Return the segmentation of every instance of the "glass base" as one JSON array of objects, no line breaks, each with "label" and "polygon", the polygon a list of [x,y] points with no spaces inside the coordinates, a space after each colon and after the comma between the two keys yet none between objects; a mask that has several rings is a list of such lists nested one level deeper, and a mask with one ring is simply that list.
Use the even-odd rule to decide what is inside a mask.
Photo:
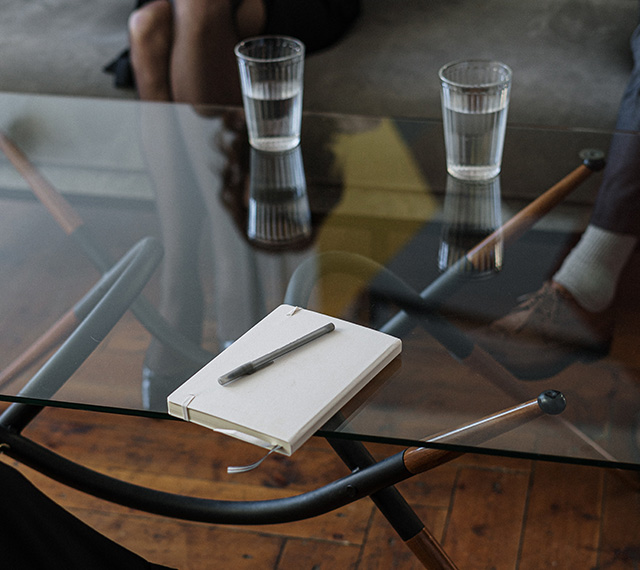
[{"label": "glass base", "polygon": [[269,152],[282,152],[294,149],[296,147],[300,144],[300,137],[265,137],[261,138],[250,139],[250,145],[257,150]]},{"label": "glass base", "polygon": [[458,179],[467,180],[489,180],[496,177],[500,172],[501,168],[500,165],[479,166],[447,165],[447,170],[450,175]]}]

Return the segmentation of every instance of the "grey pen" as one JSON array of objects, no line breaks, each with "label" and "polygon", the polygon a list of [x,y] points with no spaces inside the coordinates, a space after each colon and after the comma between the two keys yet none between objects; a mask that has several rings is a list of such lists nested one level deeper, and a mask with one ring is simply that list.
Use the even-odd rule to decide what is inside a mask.
[{"label": "grey pen", "polygon": [[336,325],[329,323],[275,350],[256,359],[246,363],[219,377],[218,381],[220,385],[225,385],[241,377],[252,374],[257,371],[271,364],[278,358],[334,330]]}]

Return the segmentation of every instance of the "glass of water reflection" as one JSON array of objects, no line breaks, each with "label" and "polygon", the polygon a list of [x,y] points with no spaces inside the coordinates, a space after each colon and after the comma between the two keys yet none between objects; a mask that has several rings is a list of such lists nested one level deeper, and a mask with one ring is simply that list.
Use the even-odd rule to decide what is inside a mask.
[{"label": "glass of water reflection", "polygon": [[444,200],[443,219],[438,255],[438,269],[443,272],[454,266],[457,273],[463,273],[468,277],[489,277],[501,270],[503,263],[503,242],[500,233],[490,247],[484,247],[471,260],[466,255],[486,238],[494,233],[502,224],[500,176],[487,180],[464,180],[448,175]]},{"label": "glass of water reflection", "polygon": [[307,192],[307,187],[300,146],[288,151],[279,152],[251,150],[250,163],[250,191],[248,212],[247,235],[251,242],[269,249],[288,249],[308,244],[311,237],[311,215]]},{"label": "glass of water reflection", "polygon": [[300,141],[305,45],[295,38],[280,36],[262,36],[244,40],[234,47],[238,63],[250,145],[258,150],[279,152],[289,150],[296,147]]},{"label": "glass of water reflection", "polygon": [[450,63],[439,69],[447,167],[449,174],[460,179],[473,180],[484,180],[493,178],[500,173],[501,167],[512,75],[511,69],[503,63],[483,60],[470,60]]}]

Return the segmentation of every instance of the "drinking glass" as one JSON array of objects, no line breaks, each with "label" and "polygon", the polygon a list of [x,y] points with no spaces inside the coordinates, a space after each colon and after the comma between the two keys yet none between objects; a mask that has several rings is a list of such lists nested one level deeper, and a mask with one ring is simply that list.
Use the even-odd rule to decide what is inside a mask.
[{"label": "drinking glass", "polygon": [[453,176],[463,179],[489,179],[498,175],[501,167],[512,75],[510,68],[504,64],[496,61],[471,60],[450,63],[442,67],[439,72],[446,153],[447,170]]},{"label": "drinking glass", "polygon": [[261,36],[243,41],[234,47],[239,69],[243,99],[250,145],[257,149],[267,151],[284,151],[295,147],[300,143],[305,45],[297,39],[281,36]]}]

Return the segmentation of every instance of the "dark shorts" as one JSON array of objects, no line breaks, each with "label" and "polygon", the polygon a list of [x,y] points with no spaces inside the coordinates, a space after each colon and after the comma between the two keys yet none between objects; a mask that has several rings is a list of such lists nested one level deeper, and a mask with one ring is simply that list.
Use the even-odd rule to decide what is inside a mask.
[{"label": "dark shorts", "polygon": [[358,17],[360,10],[360,0],[263,0],[266,7],[267,20],[264,33],[291,36],[301,40],[305,45],[308,53],[327,48],[342,38]]}]

